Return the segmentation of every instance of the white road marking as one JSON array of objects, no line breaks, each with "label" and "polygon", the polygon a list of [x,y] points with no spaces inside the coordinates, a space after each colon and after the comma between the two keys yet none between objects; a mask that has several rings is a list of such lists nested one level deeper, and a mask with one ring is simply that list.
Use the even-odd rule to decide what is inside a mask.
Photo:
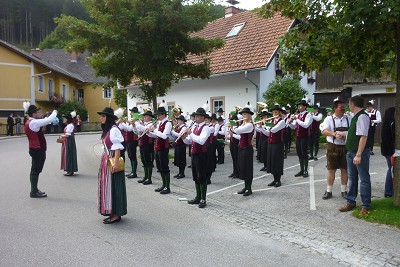
[{"label": "white road marking", "polygon": [[310,167],[309,170],[309,180],[310,186],[310,210],[316,210],[315,192],[314,178],[313,167]]},{"label": "white road marking", "polygon": [[[282,185],[282,186],[278,188],[272,187],[265,188],[261,189],[251,190],[254,192],[259,192],[271,190],[279,190],[279,188],[281,188],[295,186],[300,185],[309,184],[309,181],[304,181],[306,182],[293,183],[295,184]],[[325,181],[326,183],[326,179],[322,179],[318,180],[314,180],[314,184],[316,182],[323,182]]]},{"label": "white road marking", "polygon": [[[239,183],[226,187],[220,189],[207,193],[207,196],[220,192],[224,191],[228,189],[233,188],[237,186],[242,185],[245,183],[243,182],[239,182]],[[270,174],[265,174],[258,177],[254,178],[253,177],[253,181],[260,179],[267,176],[272,175]],[[283,169],[286,170],[296,167],[301,165],[299,164],[295,164],[297,165],[293,165],[286,168]],[[326,157],[326,155],[325,155],[321,157],[320,158],[320,159]],[[255,192],[255,190],[252,191]]]}]

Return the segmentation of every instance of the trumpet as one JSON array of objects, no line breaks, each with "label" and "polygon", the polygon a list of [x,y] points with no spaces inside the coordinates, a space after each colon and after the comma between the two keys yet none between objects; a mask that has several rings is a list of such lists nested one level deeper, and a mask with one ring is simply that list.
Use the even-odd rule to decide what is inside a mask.
[{"label": "trumpet", "polygon": [[196,121],[193,121],[188,128],[183,131],[182,132],[176,139],[174,142],[175,143],[179,142],[177,141],[180,140],[183,136],[184,135],[185,135],[189,129],[191,129],[195,122]]},{"label": "trumpet", "polygon": [[268,106],[266,103],[262,102],[256,102],[256,103],[258,107],[258,112],[256,113],[261,113],[264,108],[265,110]]},{"label": "trumpet", "polygon": [[137,140],[141,140],[139,139],[142,138],[145,134],[149,133],[150,129],[149,131],[150,127],[155,126],[158,122],[157,120],[151,124],[148,128],[146,128],[140,136],[139,135]]}]

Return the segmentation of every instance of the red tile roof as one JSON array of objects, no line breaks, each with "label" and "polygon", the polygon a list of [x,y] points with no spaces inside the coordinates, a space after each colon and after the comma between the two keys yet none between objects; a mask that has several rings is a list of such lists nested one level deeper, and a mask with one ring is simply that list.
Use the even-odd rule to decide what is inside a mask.
[{"label": "red tile roof", "polygon": [[[209,55],[211,62],[211,70],[212,74],[224,73],[234,71],[265,67],[278,45],[277,39],[287,32],[293,21],[278,14],[271,18],[267,19],[260,18],[257,14],[250,11],[245,11],[226,18],[221,18],[209,23],[203,30],[192,35],[207,39],[217,37],[226,40],[224,47],[215,51]],[[246,23],[237,36],[224,39],[234,26],[241,23]],[[188,61],[197,62],[201,59],[195,56],[189,56]]]}]

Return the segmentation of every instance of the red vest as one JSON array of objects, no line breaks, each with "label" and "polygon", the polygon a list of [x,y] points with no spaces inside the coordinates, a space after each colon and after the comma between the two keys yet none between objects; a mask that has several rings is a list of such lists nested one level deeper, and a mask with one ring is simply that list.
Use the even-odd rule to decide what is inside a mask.
[{"label": "red vest", "polygon": [[[268,142],[269,144],[273,144],[282,143],[283,141],[283,134],[285,130],[285,128],[284,128],[279,131],[275,133],[270,132],[270,134],[268,138]],[[280,119],[274,124],[278,124],[282,119]]]},{"label": "red vest", "polygon": [[130,142],[132,141],[137,139],[137,138],[135,139],[135,135],[136,136],[132,131],[127,131],[123,130],[121,131],[124,137],[125,142]]},{"label": "red vest", "polygon": [[252,146],[252,141],[251,143],[253,136],[254,132],[254,128],[253,131],[249,133],[240,134],[241,137],[239,141],[239,148],[244,148],[250,146]]},{"label": "red vest", "polygon": [[24,126],[25,132],[28,138],[29,142],[29,148],[32,149],[47,149],[47,145],[46,140],[43,133],[41,127],[40,130],[37,132],[32,131],[29,127],[31,120],[28,120],[25,124]]},{"label": "red vest", "polygon": [[[217,134],[217,139],[225,139],[225,136],[220,134]],[[221,128],[225,125],[224,124],[220,125],[219,131],[220,129],[221,131]]]},{"label": "red vest", "polygon": [[[180,146],[185,145],[185,144],[182,138],[179,138],[179,140],[177,140],[175,146]],[[182,129],[185,125],[182,125],[176,129],[176,131],[179,135]]]},{"label": "red vest", "polygon": [[[194,155],[202,153],[206,153],[206,143],[205,143],[202,145],[199,144],[195,142],[193,142],[191,148],[191,153]],[[204,124],[199,128],[200,127],[196,126],[193,132],[194,135],[200,136],[203,129],[206,125]]]},{"label": "red vest", "polygon": [[[311,127],[313,131],[319,131],[319,129],[321,121],[319,121],[313,120]],[[318,112],[316,113],[312,114],[316,116],[317,116],[321,113]]]},{"label": "red vest", "polygon": [[[310,135],[310,131],[311,127],[305,128],[301,127],[303,126],[297,125],[296,132],[296,137],[309,137]],[[308,114],[308,112],[305,112],[304,115],[300,116],[299,114],[299,119],[304,122],[306,117]]]},{"label": "red vest", "polygon": [[[163,139],[159,137],[157,137],[155,143],[155,150],[158,151],[166,149],[169,149],[169,138]],[[165,127],[168,122],[168,120],[164,121],[166,122],[160,124],[158,128],[159,131],[162,132],[164,131]]]},{"label": "red vest", "polygon": [[[214,133],[211,133],[207,141],[205,141],[211,144],[213,143],[214,137]],[[211,125],[209,125],[210,129],[212,126],[215,130],[215,127]]]},{"label": "red vest", "polygon": [[377,110],[373,109],[371,113],[368,113],[368,114],[370,118],[370,120],[376,120],[376,114]]},{"label": "red vest", "polygon": [[267,137],[267,136],[261,132],[257,132],[259,133],[259,137],[262,139],[268,138]]}]

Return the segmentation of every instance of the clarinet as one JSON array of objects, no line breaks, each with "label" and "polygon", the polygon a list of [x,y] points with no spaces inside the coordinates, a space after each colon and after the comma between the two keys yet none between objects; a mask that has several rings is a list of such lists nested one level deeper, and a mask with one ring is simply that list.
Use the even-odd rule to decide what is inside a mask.
[{"label": "clarinet", "polygon": [[158,122],[159,121],[155,121],[155,122],[151,124],[148,128],[144,130],[142,134],[139,136],[137,140],[140,140],[143,136],[149,132],[149,128],[157,124]]},{"label": "clarinet", "polygon": [[195,121],[193,121],[190,126],[181,133],[174,142],[174,143],[178,143],[176,142],[181,139],[184,134],[186,134],[188,129],[189,129],[194,125]]}]

